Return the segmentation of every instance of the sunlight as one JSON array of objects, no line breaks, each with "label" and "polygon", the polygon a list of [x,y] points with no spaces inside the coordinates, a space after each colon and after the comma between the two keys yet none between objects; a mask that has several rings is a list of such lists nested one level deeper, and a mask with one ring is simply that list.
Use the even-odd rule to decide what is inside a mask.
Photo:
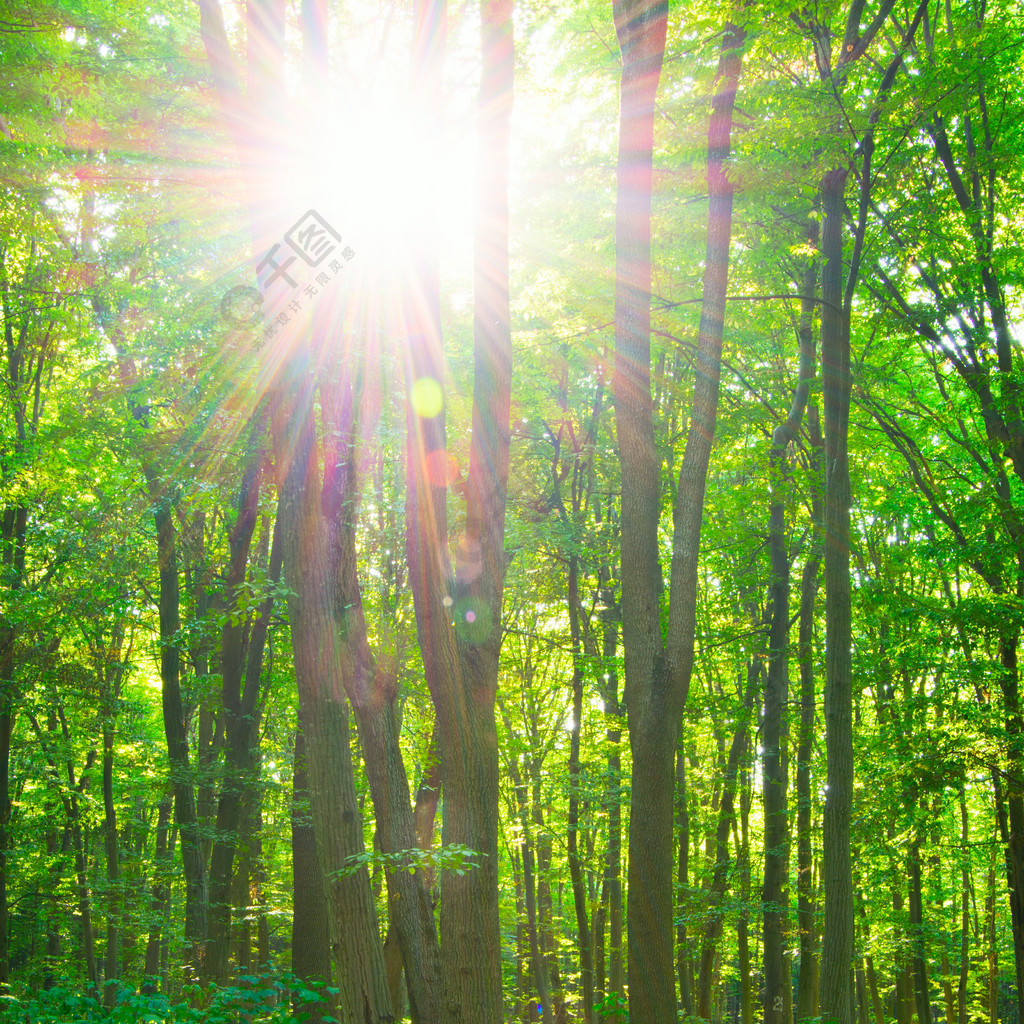
[{"label": "sunlight", "polygon": [[294,147],[290,170],[283,188],[282,203],[299,214],[309,209],[317,210],[358,253],[362,266],[385,267],[402,262],[410,240],[429,232],[435,242],[467,235],[472,229],[475,144],[470,130],[431,130],[408,97],[378,86],[371,94],[330,120],[314,117],[297,134],[305,143]]}]

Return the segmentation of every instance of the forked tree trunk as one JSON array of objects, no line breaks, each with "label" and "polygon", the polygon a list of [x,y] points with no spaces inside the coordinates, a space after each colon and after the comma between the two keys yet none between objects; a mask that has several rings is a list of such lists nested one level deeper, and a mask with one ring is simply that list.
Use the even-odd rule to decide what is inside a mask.
[{"label": "forked tree trunk", "polygon": [[[474,283],[474,376],[472,438],[466,492],[466,524],[453,575],[448,557],[445,503],[447,457],[443,408],[421,416],[410,401],[408,411],[407,550],[420,646],[436,715],[444,792],[442,841],[476,850],[479,866],[461,875],[447,871],[441,881],[440,935],[446,1006],[453,1024],[498,1024],[503,1019],[498,908],[498,757],[495,712],[502,596],[505,576],[504,529],[507,485],[512,352],[508,282],[508,155],[513,76],[512,0],[483,0],[481,23],[483,65],[479,106],[480,125]],[[444,379],[436,277],[427,270],[421,297],[427,316],[411,315],[408,370],[410,396],[418,379],[430,378],[438,388]]]},{"label": "forked tree trunk", "polygon": [[630,831],[628,905],[628,944],[631,1018],[650,1024],[669,1024],[676,1019],[673,935],[673,783],[677,734],[693,667],[698,553],[708,466],[717,413],[733,190],[725,172],[744,33],[730,25],[725,30],[708,138],[709,227],[692,418],[679,477],[674,523],[668,639],[662,639],[660,596],[664,583],[659,554],[660,460],[654,434],[650,364],[651,209],[654,107],[665,48],[667,5],[663,2],[616,0],[612,11],[622,58],[616,223],[615,400],[622,487],[621,550],[625,694],[633,759],[630,818],[645,825]]},{"label": "forked tree trunk", "polygon": [[313,381],[306,375],[286,373],[279,382],[273,418],[284,576],[291,591],[288,602],[294,660],[306,742],[310,800],[319,860],[325,881],[341,1019],[377,1024],[392,1019],[377,918],[365,864],[356,865],[365,848],[351,757],[349,719],[344,682],[346,653],[336,618],[335,567],[330,563],[327,532],[322,513],[319,480],[320,457],[313,417]]}]

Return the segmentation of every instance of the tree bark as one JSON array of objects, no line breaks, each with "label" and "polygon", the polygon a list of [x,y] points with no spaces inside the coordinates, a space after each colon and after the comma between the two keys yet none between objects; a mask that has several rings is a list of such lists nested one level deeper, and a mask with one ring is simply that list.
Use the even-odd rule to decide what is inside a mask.
[{"label": "tree bark", "polygon": [[[121,901],[119,891],[119,856],[116,813],[113,793],[114,731],[113,708],[109,706],[105,711],[102,729],[103,748],[102,765],[102,785],[104,809],[104,840],[106,864],[106,877],[109,890],[107,900],[107,934],[105,956],[103,1002],[106,1009],[113,1009],[117,1000],[120,971],[119,946],[119,922],[121,911]],[[99,669],[106,677],[109,672],[109,667],[104,665]],[[105,688],[110,687],[108,677]]]},{"label": "tree bark", "polygon": [[336,616],[336,590],[318,484],[320,459],[313,416],[313,379],[297,365],[287,367],[279,383],[272,413],[284,576],[291,592],[288,603],[294,661],[306,741],[310,802],[320,864],[327,889],[332,944],[342,1021],[375,1024],[392,1019],[378,926],[366,866],[356,860],[364,851],[361,816],[356,795],[350,745],[349,717],[344,684],[346,650]]},{"label": "tree bark", "polygon": [[[797,807],[797,863],[798,919],[800,954],[795,1017],[798,1022],[818,1016],[818,975],[816,909],[814,897],[813,816],[811,765],[816,713],[813,656],[814,614],[822,556],[820,539],[821,505],[818,479],[813,484],[811,549],[802,573],[798,634],[798,649],[800,680],[800,723],[798,741],[796,775]],[[813,405],[808,409],[809,431],[812,445],[811,472],[816,478],[820,473],[821,441],[817,407]]]},{"label": "tree bark", "polygon": [[[441,880],[440,936],[446,1007],[453,1024],[499,1024],[502,1018],[497,859],[498,758],[495,713],[502,596],[505,576],[504,529],[507,486],[512,352],[508,282],[508,155],[513,77],[512,0],[483,0],[481,23],[483,66],[479,103],[478,206],[476,224],[474,284],[474,376],[472,438],[466,492],[466,524],[452,575],[448,556],[444,466],[447,461],[443,407],[434,415],[419,415],[409,401],[408,415],[407,553],[425,674],[435,708],[445,792],[442,837],[444,845],[458,844],[476,851],[480,865],[462,875],[446,871]],[[419,378],[443,381],[440,318],[436,287],[426,289],[427,317],[410,317],[415,327],[409,339],[409,392]]]},{"label": "tree bark", "polygon": [[[227,979],[232,917],[232,874],[247,806],[256,797],[258,746],[261,716],[261,678],[268,635],[275,604],[273,591],[264,597],[251,621],[233,612],[246,578],[252,536],[255,530],[266,453],[260,448],[252,454],[240,491],[236,521],[230,537],[230,556],[224,591],[228,617],[222,630],[221,649],[222,702],[224,718],[225,774],[222,790],[217,804],[216,835],[211,858],[210,883],[211,918],[207,970],[209,977],[222,984]],[[283,550],[279,515],[274,521],[268,562],[264,533],[259,556],[272,589],[281,579]],[[261,439],[267,426],[262,417],[255,424],[255,439]]]},{"label": "tree bark", "polygon": [[163,927],[168,915],[170,894],[167,876],[169,870],[170,848],[168,834],[170,830],[173,799],[171,792],[167,792],[158,805],[155,849],[154,854],[154,878],[151,886],[150,911],[152,922],[148,937],[145,956],[144,981],[141,990],[143,994],[155,994],[158,989],[157,981],[160,974],[160,958]]},{"label": "tree bark", "polygon": [[583,690],[584,676],[581,647],[579,613],[580,605],[578,556],[574,553],[570,556],[568,574],[568,598],[571,640],[573,657],[572,704],[572,727],[570,733],[569,781],[570,787],[567,823],[567,840],[569,867],[576,919],[584,1018],[585,1024],[593,1024],[594,991],[591,952],[591,938],[587,912],[587,901],[578,838],[580,793],[580,738],[583,710]]},{"label": "tree bark", "polygon": [[717,946],[722,934],[725,916],[721,904],[727,888],[732,863],[729,853],[729,834],[734,824],[735,812],[734,807],[739,765],[747,746],[748,736],[748,718],[752,709],[760,670],[757,661],[748,662],[745,694],[739,721],[730,748],[726,765],[715,837],[715,860],[712,880],[707,894],[708,904],[708,917],[702,938],[700,964],[696,998],[696,1015],[707,1021],[712,1021],[712,993]]},{"label": "tree bark", "polygon": [[[331,979],[331,952],[324,882],[316,851],[316,842],[310,813],[304,738],[301,718],[295,734],[291,819],[293,883],[293,918],[291,962],[292,973],[304,982],[328,985]],[[330,1010],[326,1001],[306,1002],[295,1001],[295,1014],[309,1013],[311,1024],[319,1024],[320,1018]]]},{"label": "tree bark", "polygon": [[186,969],[193,979],[199,980],[202,976],[205,943],[207,928],[208,887],[206,866],[199,829],[194,782],[190,762],[188,738],[180,688],[180,652],[178,648],[180,628],[180,591],[175,527],[170,496],[156,469],[147,460],[143,467],[149,486],[157,532],[157,552],[159,575],[160,668],[163,717],[175,806],[175,822],[180,836],[186,887],[185,919]]},{"label": "tree bark", "polygon": [[[764,780],[765,862],[762,892],[764,952],[763,957],[765,987],[764,1024],[786,1024],[792,986],[784,949],[789,913],[788,877],[789,871],[788,761],[785,748],[788,736],[790,592],[790,578],[785,501],[786,455],[788,445],[797,438],[815,371],[815,346],[812,326],[814,261],[809,261],[803,284],[813,289],[803,298],[799,334],[799,362],[798,379],[788,417],[773,432],[769,461],[771,498],[769,528],[770,578],[770,616],[768,666],[765,688],[762,744],[764,751]],[[813,245],[816,233],[812,226],[808,232]]]},{"label": "tree bark", "polygon": [[843,242],[844,192],[848,171],[843,167],[827,173],[820,187],[824,220],[822,231],[822,320],[821,335],[826,474],[824,512],[825,520],[826,661],[825,708],[827,767],[827,795],[823,817],[823,884],[825,907],[820,999],[822,1016],[836,1024],[853,1024],[854,996],[850,977],[853,960],[853,903],[850,846],[850,823],[853,789],[851,618],[850,558],[849,553],[850,491],[847,443],[850,396],[849,310],[843,307]]},{"label": "tree bark", "polygon": [[616,0],[612,11],[622,58],[616,223],[615,405],[622,484],[621,527],[623,640],[625,663],[625,694],[633,759],[631,819],[645,825],[630,831],[628,903],[628,944],[631,1016],[648,1024],[667,1024],[676,1018],[673,936],[673,785],[677,734],[693,667],[698,553],[708,466],[717,412],[733,190],[725,172],[744,33],[730,25],[725,30],[708,135],[709,226],[692,418],[679,478],[675,511],[667,647],[662,638],[660,596],[664,587],[657,532],[660,515],[660,460],[654,434],[650,371],[651,207],[655,101],[665,48],[667,5],[663,2]]}]

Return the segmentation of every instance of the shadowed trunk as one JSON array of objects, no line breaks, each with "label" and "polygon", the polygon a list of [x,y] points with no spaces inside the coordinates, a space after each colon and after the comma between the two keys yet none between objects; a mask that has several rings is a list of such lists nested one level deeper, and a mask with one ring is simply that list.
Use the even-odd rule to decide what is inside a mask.
[{"label": "shadowed trunk", "polygon": [[631,1017],[647,1024],[669,1024],[676,1019],[673,934],[673,829],[675,752],[693,664],[698,553],[708,466],[717,413],[733,190],[725,172],[744,33],[730,25],[725,28],[708,136],[709,222],[692,417],[678,483],[674,522],[667,646],[662,636],[661,595],[664,588],[658,536],[661,461],[654,434],[650,367],[651,207],[655,101],[664,55],[667,18],[666,3],[616,1],[612,9],[622,58],[616,220],[615,403],[622,485],[621,524],[623,642],[625,663],[625,695],[633,760],[631,819],[645,824],[630,830],[628,905],[628,945]]}]

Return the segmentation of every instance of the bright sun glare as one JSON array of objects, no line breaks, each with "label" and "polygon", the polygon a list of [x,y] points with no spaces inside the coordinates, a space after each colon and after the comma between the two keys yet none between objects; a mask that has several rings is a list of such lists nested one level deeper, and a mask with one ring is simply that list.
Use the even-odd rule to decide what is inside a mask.
[{"label": "bright sun glare", "polygon": [[475,149],[471,131],[440,131],[430,135],[417,120],[412,103],[393,92],[378,90],[357,106],[330,120],[312,121],[304,131],[306,141],[294,162],[294,178],[285,185],[286,195],[281,198],[299,214],[310,208],[318,211],[368,260],[376,264],[398,256],[394,249],[409,232],[433,231],[440,239],[451,239],[471,231],[473,202]]}]

